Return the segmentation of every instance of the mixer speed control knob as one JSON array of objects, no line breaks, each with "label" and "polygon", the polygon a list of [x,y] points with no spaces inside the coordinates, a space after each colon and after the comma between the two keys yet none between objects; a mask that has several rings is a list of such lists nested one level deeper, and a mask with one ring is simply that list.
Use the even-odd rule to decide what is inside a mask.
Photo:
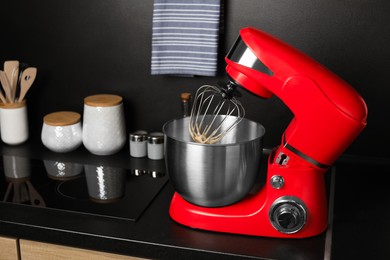
[{"label": "mixer speed control knob", "polygon": [[299,199],[295,197],[289,196],[284,196],[276,200],[272,205],[269,212],[269,218],[273,227],[280,232],[287,234],[292,234],[297,232],[304,226],[306,222],[307,212],[306,208],[303,202]]}]

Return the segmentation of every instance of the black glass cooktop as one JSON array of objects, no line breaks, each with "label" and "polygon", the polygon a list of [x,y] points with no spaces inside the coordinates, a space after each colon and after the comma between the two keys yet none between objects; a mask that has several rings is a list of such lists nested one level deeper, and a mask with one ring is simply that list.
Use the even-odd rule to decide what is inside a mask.
[{"label": "black glass cooktop", "polygon": [[0,159],[0,203],[11,203],[25,206],[47,208],[71,212],[77,214],[89,214],[107,217],[136,221],[141,215],[167,182],[168,178],[165,173],[162,161],[153,161],[148,164],[149,158],[137,159],[140,165],[156,165],[155,169],[151,168],[126,169],[109,166],[99,163],[92,165],[60,161],[40,160],[16,156],[2,155]]}]

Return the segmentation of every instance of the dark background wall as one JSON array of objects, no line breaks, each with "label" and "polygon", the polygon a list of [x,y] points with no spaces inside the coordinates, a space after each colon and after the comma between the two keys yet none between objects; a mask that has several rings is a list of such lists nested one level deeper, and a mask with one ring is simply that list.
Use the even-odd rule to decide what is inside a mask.
[{"label": "dark background wall", "polygon": [[[225,30],[221,38],[219,73],[217,77],[206,77],[184,78],[168,76],[150,76],[150,69],[153,0],[70,0],[62,1],[40,0],[36,1],[20,0],[2,1],[0,20],[0,63],[6,60],[18,59],[38,68],[38,77],[27,96],[31,134],[40,135],[43,115],[62,110],[83,111],[83,98],[91,94],[110,93],[123,95],[128,131],[143,129],[150,131],[160,131],[165,122],[180,115],[179,93],[184,92],[195,92],[202,84],[214,84],[225,79],[223,58],[238,34],[240,28],[250,26],[259,28],[281,39],[309,55],[333,71],[353,86],[364,97],[369,109],[368,126],[346,152],[350,154],[389,157],[389,115],[390,87],[387,79],[390,72],[390,2],[386,0],[328,0],[314,1],[292,0],[226,0],[225,13]],[[265,101],[247,93],[242,99],[248,118],[262,123],[266,129],[265,145],[270,148],[278,144],[283,131],[293,116],[277,97]]]}]

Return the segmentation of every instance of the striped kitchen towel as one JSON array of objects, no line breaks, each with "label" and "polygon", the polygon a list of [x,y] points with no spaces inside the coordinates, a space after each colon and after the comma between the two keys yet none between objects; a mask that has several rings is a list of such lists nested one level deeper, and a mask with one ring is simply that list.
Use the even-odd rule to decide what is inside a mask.
[{"label": "striped kitchen towel", "polygon": [[215,76],[217,71],[218,43],[220,30],[221,0],[154,0],[152,42],[152,50],[151,75],[169,75],[192,76],[196,75],[205,76]]}]

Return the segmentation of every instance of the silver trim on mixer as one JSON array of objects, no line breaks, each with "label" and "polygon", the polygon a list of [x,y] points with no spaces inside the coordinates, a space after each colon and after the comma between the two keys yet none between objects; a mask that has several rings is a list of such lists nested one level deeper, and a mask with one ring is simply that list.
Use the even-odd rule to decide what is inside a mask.
[{"label": "silver trim on mixer", "polygon": [[239,36],[236,41],[235,43],[229,52],[226,57],[232,61],[244,66],[251,68],[271,76],[273,76],[274,73],[264,64],[258,59],[251,49],[247,47],[247,46],[242,40],[240,36]]},{"label": "silver trim on mixer", "polygon": [[272,225],[275,229],[282,233],[289,234],[297,233],[298,231],[302,229],[306,222],[307,216],[307,210],[305,204],[299,198],[292,196],[283,196],[274,201],[269,211],[269,218]]}]

